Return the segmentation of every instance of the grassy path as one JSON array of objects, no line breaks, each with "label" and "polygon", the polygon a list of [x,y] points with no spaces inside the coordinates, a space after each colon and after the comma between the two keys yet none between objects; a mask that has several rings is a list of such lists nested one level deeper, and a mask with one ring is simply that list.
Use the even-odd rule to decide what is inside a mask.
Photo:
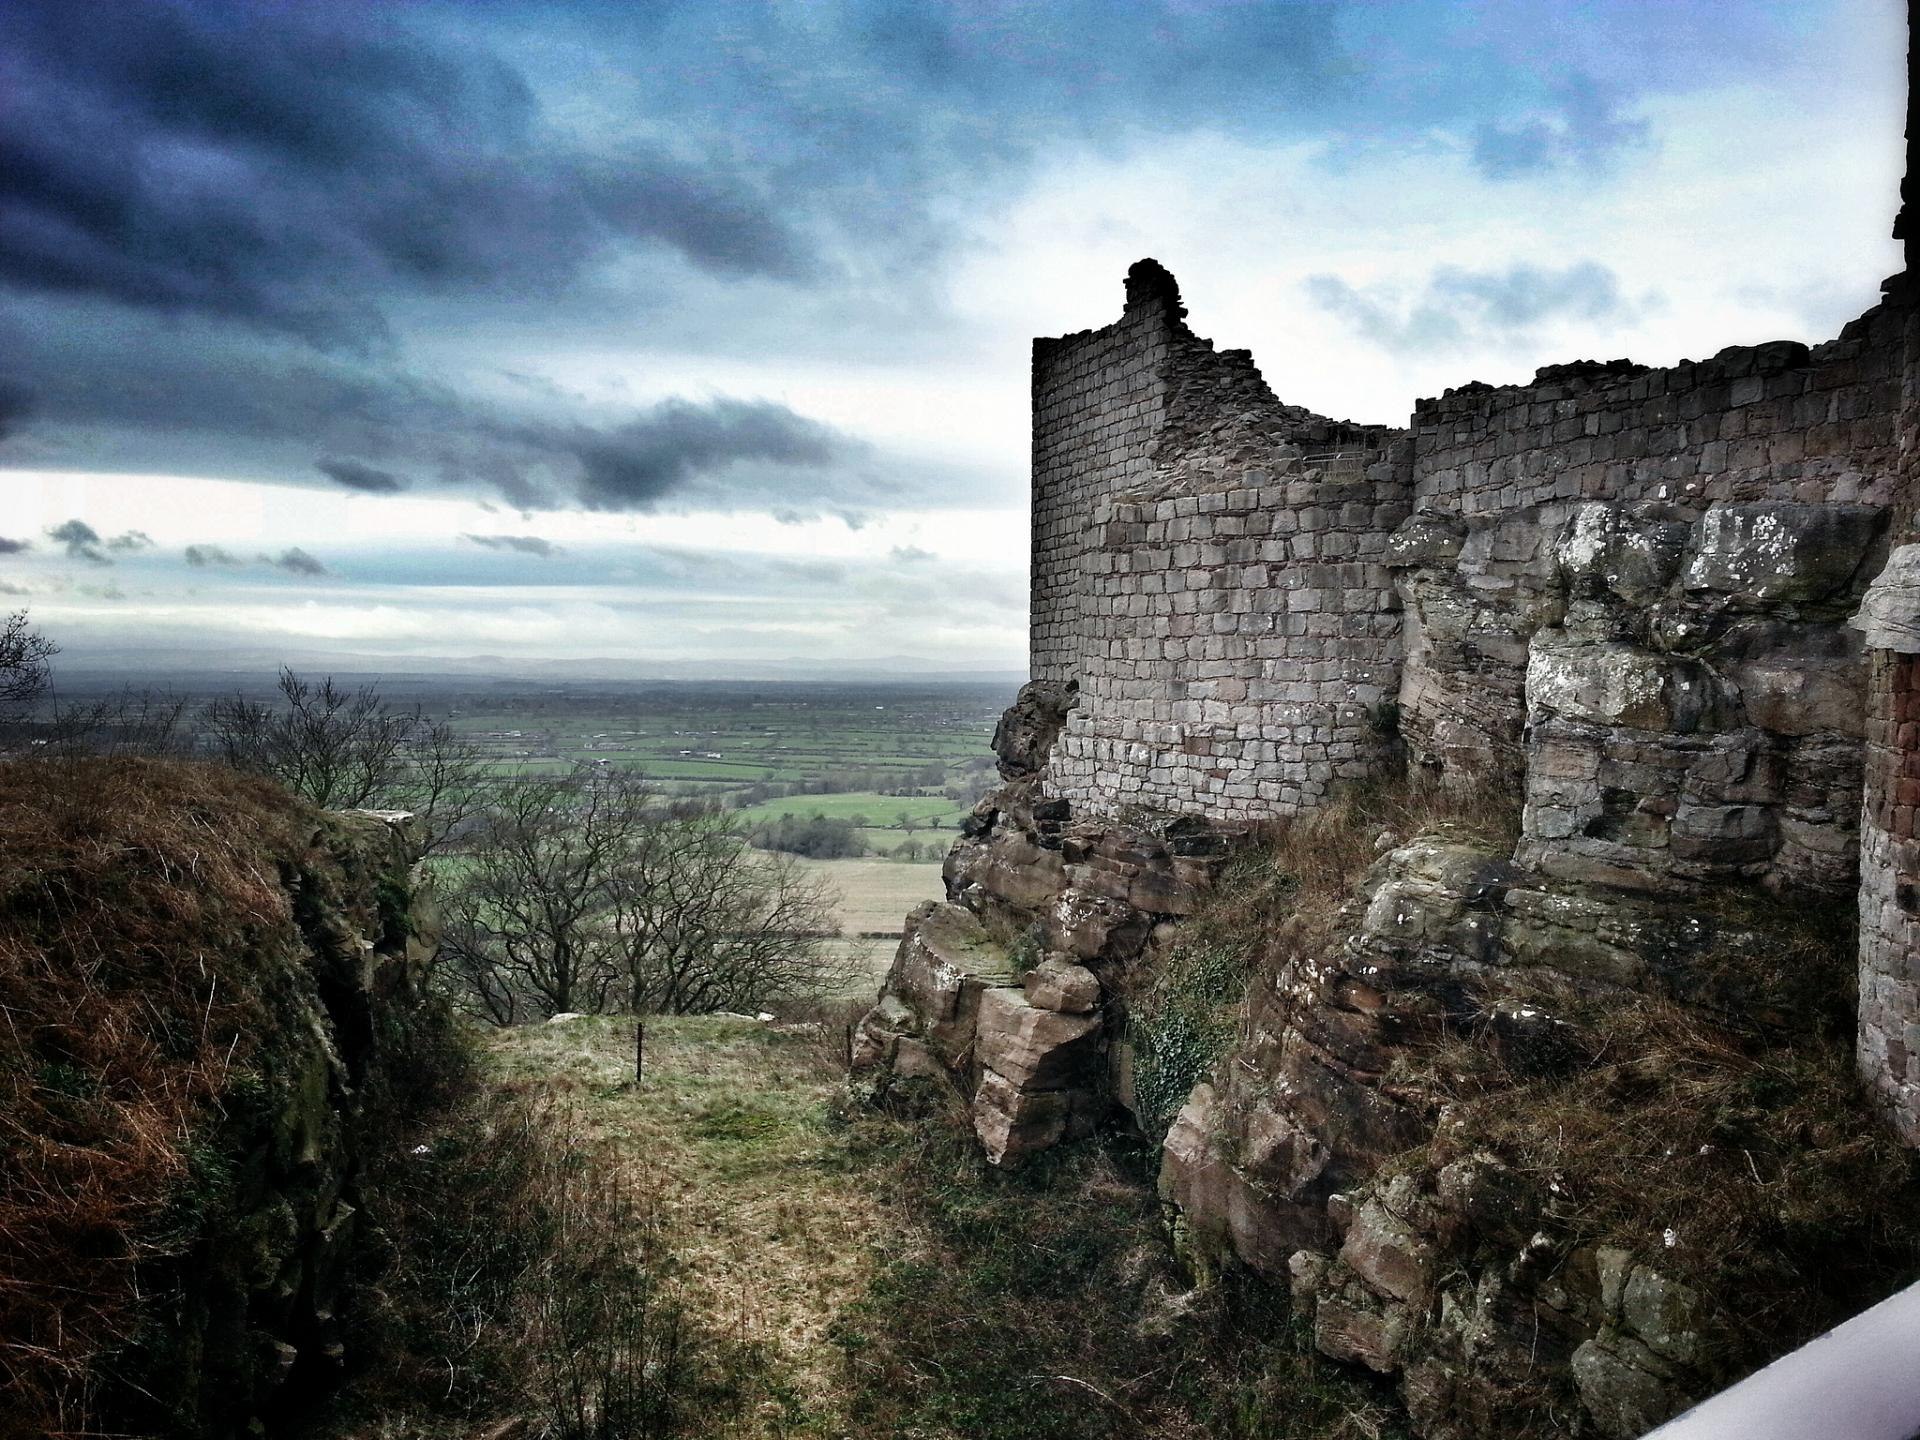
[{"label": "grassy path", "polygon": [[846,1366],[827,1334],[830,1323],[869,1284],[879,1247],[898,1244],[901,1226],[884,1210],[828,1125],[829,1103],[838,1087],[838,1062],[810,1033],[726,1017],[655,1019],[647,1024],[646,1083],[632,1086],[633,1022],[626,1017],[591,1017],[500,1033],[489,1041],[489,1066],[502,1083],[546,1089],[577,1102],[591,1140],[605,1140],[661,1205],[689,1304],[707,1329],[757,1346],[765,1362],[740,1413],[704,1432],[713,1436],[838,1436],[848,1433]]},{"label": "grassy path", "polygon": [[605,1016],[499,1032],[486,1041],[493,1082],[507,1090],[556,1098],[579,1117],[580,1136],[654,1199],[682,1299],[709,1338],[736,1342],[731,1403],[715,1403],[682,1433],[694,1440],[1386,1440],[1402,1434],[1379,1386],[1312,1356],[1287,1316],[1284,1293],[1238,1277],[1193,1291],[1171,1258],[1146,1156],[1124,1139],[1060,1148],[1009,1174],[985,1166],[962,1114],[836,1113],[841,1059],[808,1030],[722,1017],[649,1020],[646,1083],[632,1085],[632,1019]]}]

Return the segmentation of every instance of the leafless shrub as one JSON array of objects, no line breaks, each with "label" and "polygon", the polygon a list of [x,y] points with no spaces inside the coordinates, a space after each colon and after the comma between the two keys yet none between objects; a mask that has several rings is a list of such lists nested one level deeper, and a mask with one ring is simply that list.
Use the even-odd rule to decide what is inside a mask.
[{"label": "leafless shrub", "polygon": [[645,811],[620,862],[608,879],[612,921],[629,980],[631,1002],[637,1011],[673,1014],[751,1009],[813,997],[838,987],[849,975],[850,962],[830,942],[836,930],[833,890],[787,855],[762,855],[747,847],[737,821],[715,806]]},{"label": "leafless shrub", "polygon": [[841,984],[851,963],[830,942],[837,935],[831,890],[789,858],[764,856],[750,849],[736,819],[717,807],[669,803],[638,780],[587,768],[566,776],[529,777],[506,783],[476,825],[450,890],[440,973],[462,1006],[497,1025],[567,1010],[597,1011],[626,1006],[642,1013],[694,1013],[757,1008],[814,997]]},{"label": "leafless shrub", "polygon": [[13,715],[29,707],[45,693],[49,678],[49,662],[59,647],[32,628],[27,611],[11,613],[0,626],[0,715]]},{"label": "leafless shrub", "polygon": [[478,750],[444,722],[433,721],[419,708],[394,707],[373,685],[347,690],[328,677],[315,684],[285,669],[279,679],[280,702],[268,705],[237,694],[211,703],[204,711],[203,723],[221,760],[237,769],[270,776],[321,809],[385,808],[411,810],[422,822],[424,852],[439,848],[484,799],[486,769]]},{"label": "leafless shrub", "polygon": [[478,822],[449,897],[444,966],[461,1004],[499,1023],[511,1023],[527,1012],[604,1011],[624,998],[625,970],[609,911],[611,878],[634,844],[647,796],[634,787],[603,784],[597,774],[582,770],[566,776],[526,776],[502,784]]},{"label": "leafless shrub", "polygon": [[56,706],[43,725],[36,727],[32,748],[61,759],[98,756],[188,757],[193,746],[183,724],[188,702],[179,697],[148,690],[127,690],[117,697]]}]

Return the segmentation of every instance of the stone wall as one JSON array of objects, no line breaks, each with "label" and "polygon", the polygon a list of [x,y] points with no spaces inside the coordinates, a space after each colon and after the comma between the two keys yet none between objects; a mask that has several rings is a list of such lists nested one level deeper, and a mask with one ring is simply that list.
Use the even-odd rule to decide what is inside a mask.
[{"label": "stone wall", "polygon": [[[1331,784],[1377,769],[1391,721],[1417,764],[1530,789],[1528,855],[1649,888],[1739,877],[1832,890],[1852,884],[1862,691],[1858,641],[1842,624],[1872,572],[1893,487],[1902,311],[1881,306],[1817,349],[1781,341],[1659,371],[1621,361],[1548,367],[1528,386],[1468,386],[1421,404],[1407,433],[1330,422],[1275,400],[1245,351],[1218,352],[1186,328],[1173,279],[1150,261],[1129,273],[1126,314],[1113,327],[1036,345],[1034,673],[1082,688],[1047,781],[1052,793],[1095,816],[1154,810],[1238,821],[1291,814],[1318,803]],[[1529,773],[1528,742],[1548,761]]]},{"label": "stone wall", "polygon": [[1078,681],[1083,696],[1056,757],[1055,792],[1096,816],[1142,807],[1243,819],[1294,812],[1317,799],[1333,780],[1365,774],[1380,750],[1380,722],[1398,687],[1396,597],[1381,561],[1386,537],[1406,512],[1408,453],[1391,430],[1331,420],[1275,399],[1246,350],[1220,350],[1188,329],[1174,278],[1150,259],[1129,270],[1123,317],[1106,328],[1034,343],[1032,671],[1035,680]]},{"label": "stone wall", "polygon": [[1889,299],[1905,304],[1906,320],[1901,345],[1901,406],[1896,427],[1893,527],[1899,547],[1869,593],[1859,618],[1870,660],[1866,726],[1866,802],[1862,819],[1858,1057],[1862,1076],[1881,1098],[1892,1121],[1910,1141],[1920,1146],[1920,916],[1920,842],[1914,838],[1912,804],[1920,795],[1920,714],[1915,711],[1915,656],[1920,653],[1920,583],[1913,544],[1920,539],[1920,312],[1914,277],[1920,273],[1920,224],[1916,223],[1914,196],[1920,181],[1920,123],[1916,123],[1916,94],[1910,86],[1906,132],[1908,160],[1893,234],[1903,241],[1906,269],[1887,283]]},{"label": "stone wall", "polygon": [[[1886,284],[1887,298],[1822,345],[1776,341],[1658,370],[1623,360],[1547,366],[1525,385],[1468,384],[1417,404],[1407,432],[1335,422],[1277,401],[1246,351],[1218,351],[1187,328],[1175,280],[1152,260],[1132,267],[1122,319],[1105,328],[1034,345],[1033,675],[1080,691],[1039,788],[1082,818],[1185,814],[1232,822],[1295,814],[1380,764],[1389,721],[1409,762],[1454,783],[1509,786],[1526,797],[1518,859],[1548,876],[1679,895],[1733,881],[1859,897],[1863,919],[1861,1063],[1910,1131],[1920,1131],[1913,935],[1900,897],[1920,888],[1920,860],[1884,798],[1911,785],[1912,728],[1901,693],[1886,684],[1910,652],[1902,624],[1920,628],[1920,586],[1900,575],[1866,595],[1893,542],[1920,541],[1920,311],[1910,278],[1914,226],[1907,206],[1898,221],[1910,268]],[[1846,623],[1865,597],[1878,616],[1879,641]],[[1869,789],[1862,870],[1860,804]]]},{"label": "stone wall", "polygon": [[[1712,509],[1777,502],[1793,505],[1885,508],[1892,497],[1900,393],[1900,312],[1883,306],[1849,325],[1839,339],[1812,349],[1788,341],[1726,350],[1711,360],[1656,371],[1622,361],[1547,367],[1528,386],[1466,386],[1416,406],[1412,469],[1418,527],[1406,540],[1402,591],[1409,611],[1401,720],[1415,760],[1440,768],[1518,772],[1517,749],[1526,720],[1525,675],[1532,636],[1561,623],[1568,601],[1560,572],[1568,551],[1553,544],[1580,516],[1621,601],[1646,612],[1670,598],[1717,614],[1739,608],[1739,575],[1696,574],[1685,564],[1716,531],[1687,532]],[[1602,534],[1599,504],[1625,513],[1624,523]],[[1667,639],[1683,649],[1697,644],[1669,619]]]},{"label": "stone wall", "polygon": [[1034,341],[1032,367],[1032,479],[1030,667],[1034,678],[1065,680],[1076,674],[1080,649],[1079,566],[1089,517],[1096,505],[1151,468],[1151,455],[1165,409],[1164,363],[1179,316],[1177,292],[1155,282],[1166,272],[1142,264],[1128,278],[1125,309],[1119,321],[1102,329]]},{"label": "stone wall", "polygon": [[1415,406],[1414,486],[1422,508],[1442,509],[1466,518],[1583,499],[1694,503],[1777,499],[1887,503],[1900,398],[1899,313],[1881,306],[1849,324],[1837,339],[1814,348],[1788,341],[1725,349],[1711,359],[1656,370],[1622,361],[1545,367],[1528,386],[1465,385]]},{"label": "stone wall", "polygon": [[1916,833],[1916,816],[1920,814],[1920,656],[1883,649],[1874,652],[1869,671],[1871,717],[1868,722],[1867,796],[1862,821],[1860,909],[1861,947],[1859,1054],[1863,1074],[1883,1100],[1895,1122],[1913,1143],[1920,1144],[1920,967],[1920,893],[1913,880],[1920,872],[1920,837]]},{"label": "stone wall", "polygon": [[1236,820],[1296,812],[1319,802],[1335,782],[1367,775],[1382,760],[1385,716],[1399,686],[1397,603],[1384,561],[1386,538],[1406,512],[1405,486],[1377,451],[1309,461],[1290,447],[1272,447],[1266,469],[1242,471],[1211,489],[1189,481],[1169,493],[1105,502],[1094,510],[1083,581],[1079,704],[1070,718],[1050,773],[1053,792],[1094,813],[1126,806]]},{"label": "stone wall", "polygon": [[1920,887],[1920,856],[1868,807],[1864,876],[1860,854],[1863,765],[1877,765],[1876,794],[1908,781],[1897,697],[1869,691],[1861,634],[1847,624],[1894,538],[1919,537],[1920,325],[1898,276],[1887,300],[1819,347],[1775,341],[1660,370],[1620,361],[1546,367],[1526,386],[1467,385],[1419,403],[1405,433],[1330,421],[1276,400],[1246,351],[1220,351],[1188,330],[1173,277],[1149,260],[1129,272],[1125,312],[1113,326],[1035,345],[1033,673],[1079,692],[1038,788],[1081,820],[1190,815],[1234,823],[1302,812],[1340,782],[1379,770],[1395,737],[1409,762],[1457,783],[1510,785],[1526,799],[1518,859],[1548,877],[1677,895],[1734,881],[1862,898],[1862,1065],[1909,1129],[1920,1129],[1913,940],[1898,895]]}]

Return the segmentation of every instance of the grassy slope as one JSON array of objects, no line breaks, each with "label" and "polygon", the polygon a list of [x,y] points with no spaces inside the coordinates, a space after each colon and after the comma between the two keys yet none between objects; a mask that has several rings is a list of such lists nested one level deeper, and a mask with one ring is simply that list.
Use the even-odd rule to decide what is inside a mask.
[{"label": "grassy slope", "polygon": [[906,1118],[846,1109],[834,1033],[708,1017],[649,1021],[646,1083],[631,1085],[632,1020],[609,1016],[499,1033],[489,1041],[490,1069],[501,1086],[569,1098],[585,1116],[585,1141],[602,1141],[659,1200],[684,1294],[702,1330],[758,1351],[733,1404],[710,1408],[690,1433],[703,1437],[834,1437],[838,1440],[1072,1440],[1076,1437],[1239,1437],[1243,1440],[1379,1440],[1396,1434],[1376,1393],[1297,1351],[1273,1296],[1219,1286],[1196,1306],[1181,1298],[1160,1231],[1158,1206],[1135,1157],[1090,1144],[1053,1157],[1029,1175],[988,1170],[964,1127],[938,1114]]},{"label": "grassy slope", "polygon": [[606,1016],[500,1033],[490,1047],[491,1066],[503,1082],[549,1087],[582,1103],[591,1138],[610,1140],[661,1199],[674,1252],[686,1270],[686,1292],[704,1328],[760,1346],[767,1364],[738,1416],[718,1417],[704,1435],[839,1435],[847,1402],[844,1368],[825,1334],[833,1317],[865,1288],[873,1268],[873,1244],[898,1228],[850,1166],[826,1122],[838,1064],[809,1036],[726,1018],[684,1018],[649,1022],[646,1084],[632,1087],[632,1020]]}]

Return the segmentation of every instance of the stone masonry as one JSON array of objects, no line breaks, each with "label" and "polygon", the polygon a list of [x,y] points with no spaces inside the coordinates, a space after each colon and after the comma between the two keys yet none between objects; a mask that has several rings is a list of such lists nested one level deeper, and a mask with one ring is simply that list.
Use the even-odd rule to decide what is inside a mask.
[{"label": "stone masonry", "polygon": [[[1078,688],[1038,790],[1080,820],[1144,823],[1185,815],[1234,824],[1302,813],[1340,784],[1407,762],[1457,784],[1511,784],[1525,796],[1519,860],[1547,877],[1678,895],[1735,880],[1832,895],[1860,885],[1862,767],[1917,730],[1908,721],[1869,715],[1867,643],[1851,618],[1911,512],[1914,313],[1900,288],[1828,343],[1745,346],[1661,370],[1621,361],[1547,366],[1528,385],[1467,385],[1420,403],[1404,432],[1330,420],[1276,400],[1245,351],[1220,351],[1188,330],[1174,277],[1148,260],[1130,270],[1122,318],[1104,328],[1034,345],[1033,671],[1036,679]],[[1869,961],[1863,975],[1862,1061],[1910,1127],[1920,1127],[1918,976],[1885,958],[1914,948],[1879,873],[1920,878],[1868,810]]]},{"label": "stone masonry", "polygon": [[[946,901],[914,912],[881,995],[853,1038],[854,1075],[873,1095],[961,1100],[988,1159],[1005,1166],[1127,1118],[1161,1142],[1160,1190],[1178,1247],[1204,1273],[1223,1255],[1288,1290],[1319,1351],[1390,1380],[1422,1440],[1539,1433],[1632,1440],[1712,1387],[1728,1319],[1664,1249],[1561,1234],[1553,1174],[1476,1146],[1449,1094],[1423,1084],[1425,1046],[1446,1034],[1519,1075],[1556,1075],[1585,1045],[1576,997],[1738,1014],[1786,1044],[1820,1007],[1760,1001],[1715,959],[1769,948],[1719,893],[1749,887],[1859,909],[1858,1069],[1896,1132],[1920,1147],[1920,310],[1909,209],[1898,223],[1910,264],[1877,305],[1821,346],[1776,341],[1658,370],[1622,361],[1548,366],[1525,385],[1466,385],[1419,403],[1405,431],[1333,421],[1276,400],[1246,351],[1220,351],[1188,330],[1174,278],[1150,259],[1131,268],[1119,321],[1034,346],[1032,672],[993,739],[1003,784],[979,802],[945,863]],[[1386,832],[1330,943],[1279,922],[1250,970],[1237,1033],[1166,1124],[1160,1037],[1136,987],[1182,953],[1251,826],[1312,813],[1342,783],[1398,773],[1508,793],[1520,803],[1518,840]],[[1665,1084],[1653,1056],[1634,1083]]]},{"label": "stone masonry", "polygon": [[1386,539],[1406,514],[1410,491],[1390,431],[1329,420],[1275,400],[1245,351],[1219,352],[1186,328],[1174,278],[1152,260],[1130,270],[1122,319],[1106,329],[1035,343],[1033,662],[1035,679],[1077,680],[1082,696],[1052,761],[1053,791],[1090,812],[1202,813],[1235,821],[1296,812],[1317,802],[1337,780],[1363,777],[1383,759],[1382,724],[1399,688],[1397,599],[1385,561]]}]

